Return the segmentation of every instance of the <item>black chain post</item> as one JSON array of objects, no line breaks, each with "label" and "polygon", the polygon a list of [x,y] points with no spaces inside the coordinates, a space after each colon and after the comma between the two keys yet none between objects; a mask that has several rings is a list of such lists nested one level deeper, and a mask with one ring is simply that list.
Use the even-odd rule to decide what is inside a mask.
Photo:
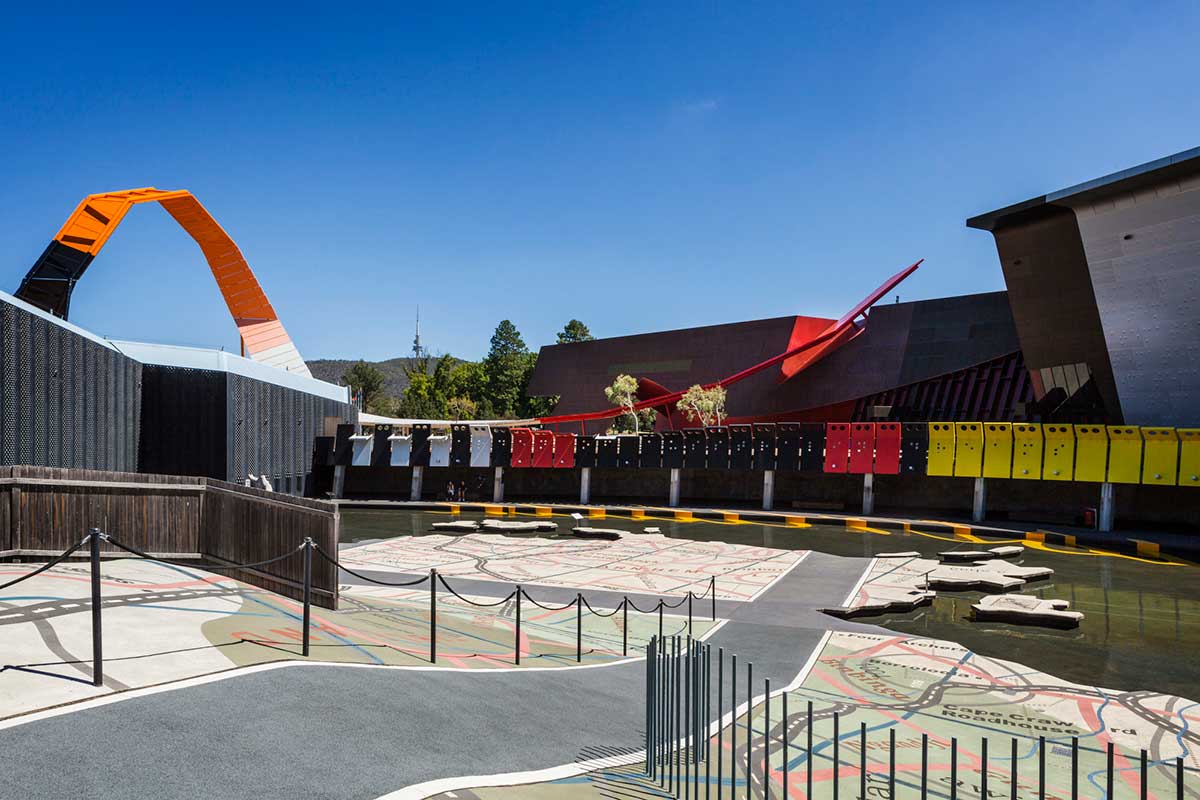
[{"label": "black chain post", "polygon": [[867,730],[865,721],[860,722],[860,798],[867,798]]},{"label": "black chain post", "polygon": [[1071,800],[1078,800],[1078,737],[1072,737],[1071,752]]},{"label": "black chain post", "polygon": [[661,641],[663,637],[663,615],[664,601],[660,599],[657,610],[658,612],[658,635]]},{"label": "black chain post", "polygon": [[716,618],[716,587],[715,574],[710,581],[711,603],[711,618],[714,622]]},{"label": "black chain post", "polygon": [[986,737],[981,740],[981,772],[980,795],[981,800],[988,800],[988,772],[989,768],[988,761],[988,741]]},{"label": "black chain post", "polygon": [[628,614],[629,598],[625,596],[622,603],[622,619],[623,635],[622,656],[628,656]]},{"label": "black chain post", "polygon": [[747,662],[746,695],[747,706],[746,719],[746,780],[748,792],[752,782],[751,779],[753,774],[752,765],[752,713],[753,691],[753,662]]},{"label": "black chain post", "polygon": [[951,737],[951,769],[950,800],[956,800],[958,783],[957,778],[957,738]]},{"label": "black chain post", "polygon": [[926,800],[927,796],[928,760],[928,733],[922,733],[921,771],[920,784],[920,792],[921,800]]},{"label": "black chain post", "polygon": [[688,625],[687,629],[689,639],[693,634],[693,593],[689,590],[687,599],[688,603]]},{"label": "black chain post", "polygon": [[811,700],[807,702],[807,747],[806,762],[807,766],[806,775],[806,797],[811,798],[813,789],[813,723],[814,719],[813,708],[813,703]]},{"label": "black chain post", "polygon": [[1108,741],[1106,751],[1106,797],[1110,799],[1114,796],[1113,792],[1114,788],[1114,745],[1112,741]]},{"label": "black chain post", "polygon": [[99,528],[91,528],[88,537],[90,548],[92,632],[93,646],[93,685],[99,687],[103,685],[103,665],[101,577],[100,572],[100,542],[102,534]]},{"label": "black chain post", "polygon": [[723,773],[723,737],[724,681],[724,654],[723,647],[718,647],[717,698],[718,712],[717,775],[718,799],[722,795]]},{"label": "black chain post", "polygon": [[577,593],[576,601],[577,615],[577,663],[580,663],[582,659],[582,614],[583,606],[581,593]]},{"label": "black chain post", "polygon": [[1140,774],[1141,778],[1140,793],[1141,800],[1147,800],[1148,796],[1148,757],[1147,750],[1142,749],[1140,753]]},{"label": "black chain post", "polygon": [[304,555],[303,562],[303,618],[302,655],[307,658],[310,654],[311,604],[312,572],[312,556],[313,542],[311,537],[307,537],[303,544]]},{"label": "black chain post", "polygon": [[895,780],[896,776],[895,761],[895,732],[894,728],[889,728],[889,774],[888,781],[890,797],[895,797]]},{"label": "black chain post", "polygon": [[1010,780],[1010,800],[1017,800],[1018,788],[1018,777],[1017,740],[1011,737],[1010,754],[1011,771]]},{"label": "black chain post", "polygon": [[1043,734],[1039,739],[1038,747],[1039,751],[1038,776],[1038,800],[1045,800],[1045,738]]},{"label": "black chain post", "polygon": [[521,653],[521,603],[522,587],[517,584],[515,592],[515,628],[514,661],[516,665],[520,665]]},{"label": "black chain post", "polygon": [[838,800],[839,792],[839,773],[840,769],[839,746],[839,714],[835,711],[833,715],[833,800]]},{"label": "black chain post", "polygon": [[769,768],[770,756],[770,702],[771,698],[770,679],[764,679],[765,692],[764,719],[764,731],[763,738],[764,746],[763,769],[763,777],[764,795],[769,800],[771,792],[770,789],[770,772]]},{"label": "black chain post", "polygon": [[436,643],[437,629],[437,621],[436,617],[437,609],[437,592],[436,588],[437,580],[437,573],[436,569],[430,569],[430,659],[431,663],[436,663],[437,653]]},{"label": "black chain post", "polygon": [[788,712],[788,694],[786,690],[782,693],[783,742],[782,743],[783,767],[783,775],[784,797],[787,800],[790,789],[789,776],[789,750],[790,728],[790,718]]}]

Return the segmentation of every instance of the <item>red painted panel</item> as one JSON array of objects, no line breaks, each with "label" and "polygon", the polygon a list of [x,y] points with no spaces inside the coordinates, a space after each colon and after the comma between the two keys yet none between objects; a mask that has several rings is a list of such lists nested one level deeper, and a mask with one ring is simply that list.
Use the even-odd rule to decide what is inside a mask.
[{"label": "red painted panel", "polygon": [[872,473],[875,469],[874,464],[875,452],[876,426],[872,423],[857,422],[851,424],[851,435],[850,450],[848,462],[848,472],[856,474]]},{"label": "red painted panel", "polygon": [[850,423],[827,423],[826,428],[825,456],[824,471],[828,473],[847,473],[850,445]]},{"label": "red painted panel", "polygon": [[898,474],[900,466],[901,424],[897,422],[876,423],[875,452],[875,462],[874,471],[879,474]]},{"label": "red painted panel", "polygon": [[573,468],[575,464],[576,435],[572,433],[560,433],[554,435],[554,451],[553,466],[560,468]]},{"label": "red painted panel", "polygon": [[525,428],[515,428],[511,430],[512,441],[511,466],[515,468],[531,467],[533,452],[533,431]]},{"label": "red painted panel", "polygon": [[549,468],[554,466],[554,444],[555,434],[547,430],[535,430],[533,434],[533,444],[531,460],[531,466],[539,468]]}]

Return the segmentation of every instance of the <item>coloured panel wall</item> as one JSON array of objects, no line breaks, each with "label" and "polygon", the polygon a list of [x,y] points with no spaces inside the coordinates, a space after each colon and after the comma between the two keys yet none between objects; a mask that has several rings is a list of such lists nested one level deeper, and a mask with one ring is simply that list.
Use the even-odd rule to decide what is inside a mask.
[{"label": "coloured panel wall", "polygon": [[898,474],[900,470],[900,457],[902,437],[901,423],[896,422],[876,423],[875,454],[874,470],[876,474]]},{"label": "coloured panel wall", "polygon": [[450,465],[458,467],[469,466],[471,458],[471,431],[469,426],[464,423],[451,424],[451,438]]},{"label": "coloured panel wall", "polygon": [[451,439],[450,435],[442,433],[429,436],[429,448],[430,454],[429,467],[448,467],[450,463]]},{"label": "coloured panel wall", "polygon": [[1180,440],[1180,459],[1177,485],[1184,486],[1200,487],[1200,428],[1182,428],[1177,430]]},{"label": "coloured panel wall", "polygon": [[684,437],[682,431],[667,431],[662,434],[663,442],[662,467],[671,469],[682,468],[684,464]]},{"label": "coloured panel wall", "polygon": [[735,470],[750,470],[753,466],[753,432],[750,424],[729,425],[729,440],[730,444],[729,459],[729,468]]},{"label": "coloured panel wall", "polygon": [[527,468],[532,466],[533,458],[533,449],[534,439],[532,430],[523,428],[511,428],[512,440],[511,464],[512,468]]},{"label": "coloured panel wall", "polygon": [[929,425],[922,423],[903,423],[901,427],[901,445],[900,468],[902,474],[913,475],[927,475],[929,442]]},{"label": "coloured panel wall", "polygon": [[431,435],[431,428],[429,424],[413,424],[412,429],[412,438],[410,458],[410,466],[429,466],[431,454],[429,439]]},{"label": "coloured panel wall", "polygon": [[496,467],[511,467],[512,439],[512,429],[506,428],[492,428],[491,466]]},{"label": "coloured panel wall", "polygon": [[554,437],[553,466],[557,468],[575,468],[576,436],[572,433],[555,433]]},{"label": "coloured panel wall", "polygon": [[801,466],[801,431],[799,423],[781,423],[776,426],[776,469],[782,471],[792,471],[799,470]]},{"label": "coloured panel wall", "polygon": [[582,468],[591,468],[596,466],[596,441],[594,435],[580,434],[575,438],[575,466]]},{"label": "coloured panel wall", "polygon": [[481,468],[491,466],[492,433],[489,427],[482,425],[471,425],[470,430],[471,439],[470,444],[470,467]]},{"label": "coloured panel wall", "polygon": [[350,439],[352,451],[351,466],[370,466],[374,441],[374,437],[373,433],[354,434]]},{"label": "coloured panel wall", "polygon": [[774,470],[776,466],[776,428],[774,424],[768,423],[758,423],[753,425],[754,441],[754,470]]},{"label": "coloured panel wall", "polygon": [[389,438],[392,432],[392,425],[376,425],[374,431],[374,439],[372,449],[371,466],[388,466],[390,463],[390,445]]},{"label": "coloured panel wall", "polygon": [[1076,439],[1076,459],[1073,480],[1078,481],[1102,483],[1106,480],[1108,448],[1108,439],[1106,427],[1096,424],[1077,424],[1073,426]]},{"label": "coloured panel wall", "polygon": [[851,432],[850,448],[848,460],[848,472],[856,474],[874,473],[874,457],[876,433],[876,424],[859,422],[850,424]]},{"label": "coloured panel wall", "polygon": [[663,435],[656,433],[645,433],[641,437],[638,467],[653,469],[663,467]]},{"label": "coloured panel wall", "polygon": [[1011,423],[988,422],[983,424],[984,440],[984,453],[983,478],[1002,478],[1006,479],[1011,477],[1013,444]]},{"label": "coloured panel wall", "polygon": [[707,444],[707,469],[728,469],[730,465],[729,458],[729,429],[725,426],[711,426],[706,428]]},{"label": "coloured panel wall", "polygon": [[389,462],[392,467],[406,467],[410,465],[411,455],[411,435],[395,433],[389,437]]},{"label": "coloured panel wall", "polygon": [[617,436],[604,435],[595,437],[597,451],[596,466],[602,468],[615,468],[617,465]]},{"label": "coloured panel wall", "polygon": [[618,468],[627,469],[638,467],[639,451],[639,436],[632,434],[624,434],[617,436],[617,464]]},{"label": "coloured panel wall", "polygon": [[828,473],[846,473],[848,466],[850,443],[850,423],[827,423],[825,427],[825,448],[823,470]]},{"label": "coloured panel wall", "polygon": [[1176,485],[1178,473],[1179,439],[1174,428],[1164,427],[1142,427],[1140,431],[1143,439],[1143,458],[1141,480],[1142,484],[1161,485]]},{"label": "coloured panel wall", "polygon": [[944,422],[930,422],[928,426],[928,451],[927,474],[934,476],[954,476],[955,441],[955,430],[952,423]]},{"label": "coloured panel wall", "polygon": [[1014,423],[1013,428],[1014,446],[1012,475],[1013,479],[1036,480],[1041,478],[1044,445],[1041,424],[1021,423]]},{"label": "coloured panel wall", "polygon": [[955,424],[955,456],[954,475],[960,477],[982,477],[983,455],[983,425],[979,422],[961,422]]},{"label": "coloured panel wall", "polygon": [[1054,422],[1043,426],[1044,442],[1044,460],[1042,474],[1043,480],[1058,481],[1070,481],[1074,479],[1075,437],[1073,426]]},{"label": "coloured panel wall", "polygon": [[554,433],[548,430],[533,430],[532,434],[533,442],[530,463],[530,467],[543,468],[552,468],[554,464]]},{"label": "coloured panel wall", "polygon": [[1107,426],[1109,445],[1107,479],[1108,483],[1119,483],[1132,484],[1140,482],[1141,471],[1142,439],[1138,426]]},{"label": "coloured panel wall", "polygon": [[801,423],[800,428],[800,438],[799,469],[804,472],[824,472],[826,441],[826,425],[819,423]]},{"label": "coloured panel wall", "polygon": [[684,467],[691,469],[703,469],[707,462],[707,439],[705,429],[701,428],[689,428],[683,430],[684,440]]}]

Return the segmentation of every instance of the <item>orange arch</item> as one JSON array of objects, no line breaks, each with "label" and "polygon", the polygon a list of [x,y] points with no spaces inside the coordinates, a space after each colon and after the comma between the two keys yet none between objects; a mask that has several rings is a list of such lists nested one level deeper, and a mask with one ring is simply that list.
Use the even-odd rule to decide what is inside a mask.
[{"label": "orange arch", "polygon": [[198,200],[187,190],[168,191],[147,187],[122,191],[90,195],[80,202],[55,237],[55,243],[83,254],[82,264],[69,280],[70,287],[108,240],[128,211],[137,203],[158,202],[198,244],[210,268],[238,329],[245,353],[254,360],[307,376],[311,374],[237,245]]}]

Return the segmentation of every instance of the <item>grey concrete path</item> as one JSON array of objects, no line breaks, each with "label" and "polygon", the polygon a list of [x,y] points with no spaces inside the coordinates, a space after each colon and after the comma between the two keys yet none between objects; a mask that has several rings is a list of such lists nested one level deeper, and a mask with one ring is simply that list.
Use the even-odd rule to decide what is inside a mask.
[{"label": "grey concrete path", "polygon": [[[640,749],[643,723],[644,662],[616,666],[546,671],[429,672],[338,667],[289,667],[123,701],[0,730],[0,797],[38,799],[88,796],[192,800],[196,798],[339,798],[368,800],[405,786],[437,778],[542,769],[604,752],[627,752]],[[827,629],[881,630],[819,614],[817,607],[842,602],[869,562],[813,553],[754,602],[732,608],[732,619],[709,640],[755,665],[756,683],[769,676],[778,687],[792,679]]]}]

